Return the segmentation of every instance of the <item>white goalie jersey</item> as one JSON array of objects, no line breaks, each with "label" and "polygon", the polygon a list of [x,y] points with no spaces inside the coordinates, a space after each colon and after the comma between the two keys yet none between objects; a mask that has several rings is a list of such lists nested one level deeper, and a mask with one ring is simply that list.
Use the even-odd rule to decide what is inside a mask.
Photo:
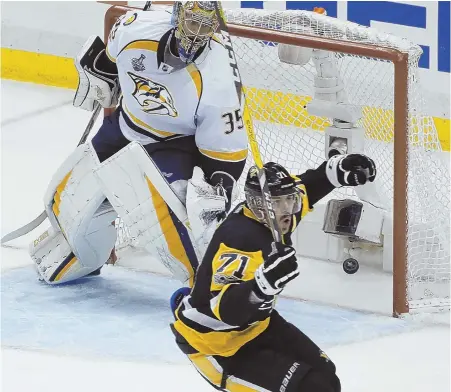
[{"label": "white goalie jersey", "polygon": [[166,62],[168,47],[172,33],[171,14],[163,11],[137,11],[128,13],[117,21],[110,34],[107,45],[107,56],[117,65],[122,94],[119,106],[120,114],[119,121],[122,132],[130,140],[145,144],[152,143],[189,135],[195,135],[196,143],[201,153],[211,158],[231,162],[238,162],[247,158],[247,138],[241,115],[239,102],[229,62],[228,52],[216,36],[193,63],[183,68],[175,68]]}]

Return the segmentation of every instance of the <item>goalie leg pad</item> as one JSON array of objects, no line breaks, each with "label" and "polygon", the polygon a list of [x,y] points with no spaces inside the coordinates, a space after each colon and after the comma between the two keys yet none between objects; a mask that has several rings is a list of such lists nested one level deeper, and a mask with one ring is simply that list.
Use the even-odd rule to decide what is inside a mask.
[{"label": "goalie leg pad", "polygon": [[[50,270],[42,276],[47,282],[52,283],[52,268],[64,268],[63,263],[71,261],[66,259],[72,252],[77,261],[73,260],[71,270],[77,272],[65,274],[64,279],[56,279],[57,283],[65,282],[87,274],[100,267],[107,261],[116,240],[116,233],[115,228],[112,224],[117,216],[110,204],[103,204],[105,197],[94,174],[94,168],[98,166],[99,162],[91,144],[87,143],[78,147],[66,160],[55,173],[45,195],[45,208],[53,229],[46,237],[56,238],[55,240],[41,245],[38,250],[35,246],[30,246],[30,253],[34,261],[43,260],[42,254],[34,255],[37,250],[48,255],[47,262],[41,265]],[[59,247],[56,251],[50,246]]]},{"label": "goalie leg pad", "polygon": [[[75,253],[61,231],[50,227],[34,241],[29,245],[29,253],[35,265],[40,278],[49,284],[54,285],[71,281],[88,275],[102,266],[114,246],[116,235],[114,224],[114,219],[115,213],[110,207],[109,212],[100,210],[92,220],[88,224],[84,235],[79,235],[75,240]],[[81,253],[82,258],[76,256]]]},{"label": "goalie leg pad", "polygon": [[[184,203],[178,196],[182,190],[175,192],[146,150],[138,142],[132,142],[123,149],[102,163],[96,171],[96,175],[102,186],[103,191],[129,230],[132,238],[151,253],[155,254],[172,273],[178,279],[183,283],[188,282],[191,286],[197,265],[196,251],[193,247],[190,230],[186,228],[188,224],[188,219]],[[179,188],[183,188],[182,183],[177,182]]]}]

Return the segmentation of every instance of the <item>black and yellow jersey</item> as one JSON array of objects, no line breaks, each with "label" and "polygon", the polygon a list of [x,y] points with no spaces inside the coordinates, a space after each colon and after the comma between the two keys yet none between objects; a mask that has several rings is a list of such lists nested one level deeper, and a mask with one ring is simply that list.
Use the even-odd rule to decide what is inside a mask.
[{"label": "black and yellow jersey", "polygon": [[[264,295],[259,289],[254,278],[255,272],[271,252],[272,234],[268,227],[258,221],[243,202],[235,209],[219,227],[214,234],[201,264],[196,274],[195,283],[190,295],[185,297],[176,311],[176,320],[172,327],[176,335],[180,334],[193,350],[208,355],[230,356],[235,354],[242,346],[262,333],[267,328],[276,297]],[[304,216],[310,211],[314,203],[331,191],[333,187],[326,178],[324,164],[315,170],[310,170],[297,178],[302,192],[303,204],[302,210],[293,217],[290,232],[284,236],[284,243],[291,244],[290,235]],[[311,191],[313,199],[309,199]]]}]

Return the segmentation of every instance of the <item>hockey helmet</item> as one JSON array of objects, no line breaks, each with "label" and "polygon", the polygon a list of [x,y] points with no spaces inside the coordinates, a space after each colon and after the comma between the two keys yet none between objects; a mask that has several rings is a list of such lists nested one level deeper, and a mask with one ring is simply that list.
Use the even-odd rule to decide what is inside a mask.
[{"label": "hockey helmet", "polygon": [[[297,186],[294,179],[282,165],[272,162],[267,162],[264,167],[267,182],[271,196],[271,200],[274,212],[276,216],[283,216],[292,215],[300,211],[302,207],[302,202],[301,191]],[[266,216],[264,202],[259,180],[257,167],[253,165],[250,169],[247,176],[244,189],[245,191],[246,203],[258,220],[266,223]]]},{"label": "hockey helmet", "polygon": [[187,63],[192,62],[199,49],[206,45],[217,29],[219,24],[215,8],[215,2],[211,1],[180,1],[174,3],[172,18],[172,23],[175,28],[175,37],[177,41],[179,56],[181,60]]}]

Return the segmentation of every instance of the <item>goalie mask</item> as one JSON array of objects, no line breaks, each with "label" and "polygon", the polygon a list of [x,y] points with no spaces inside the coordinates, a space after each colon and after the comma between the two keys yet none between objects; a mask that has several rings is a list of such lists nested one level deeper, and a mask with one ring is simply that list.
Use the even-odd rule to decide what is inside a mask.
[{"label": "goalie mask", "polygon": [[[276,219],[284,235],[288,231],[291,225],[291,216],[301,211],[302,203],[301,191],[296,185],[295,181],[284,167],[277,163],[269,162],[264,165],[265,172],[268,185],[271,196],[271,200]],[[252,212],[259,221],[266,224],[268,223],[261,189],[258,177],[258,171],[256,166],[252,166],[249,170],[244,188],[247,205]]]},{"label": "goalie mask", "polygon": [[205,1],[186,1],[182,2],[176,2],[173,9],[172,23],[175,27],[175,37],[177,41],[178,50],[180,59],[187,63],[192,62],[195,57],[198,50],[207,44],[219,25],[215,9],[215,2]]}]

